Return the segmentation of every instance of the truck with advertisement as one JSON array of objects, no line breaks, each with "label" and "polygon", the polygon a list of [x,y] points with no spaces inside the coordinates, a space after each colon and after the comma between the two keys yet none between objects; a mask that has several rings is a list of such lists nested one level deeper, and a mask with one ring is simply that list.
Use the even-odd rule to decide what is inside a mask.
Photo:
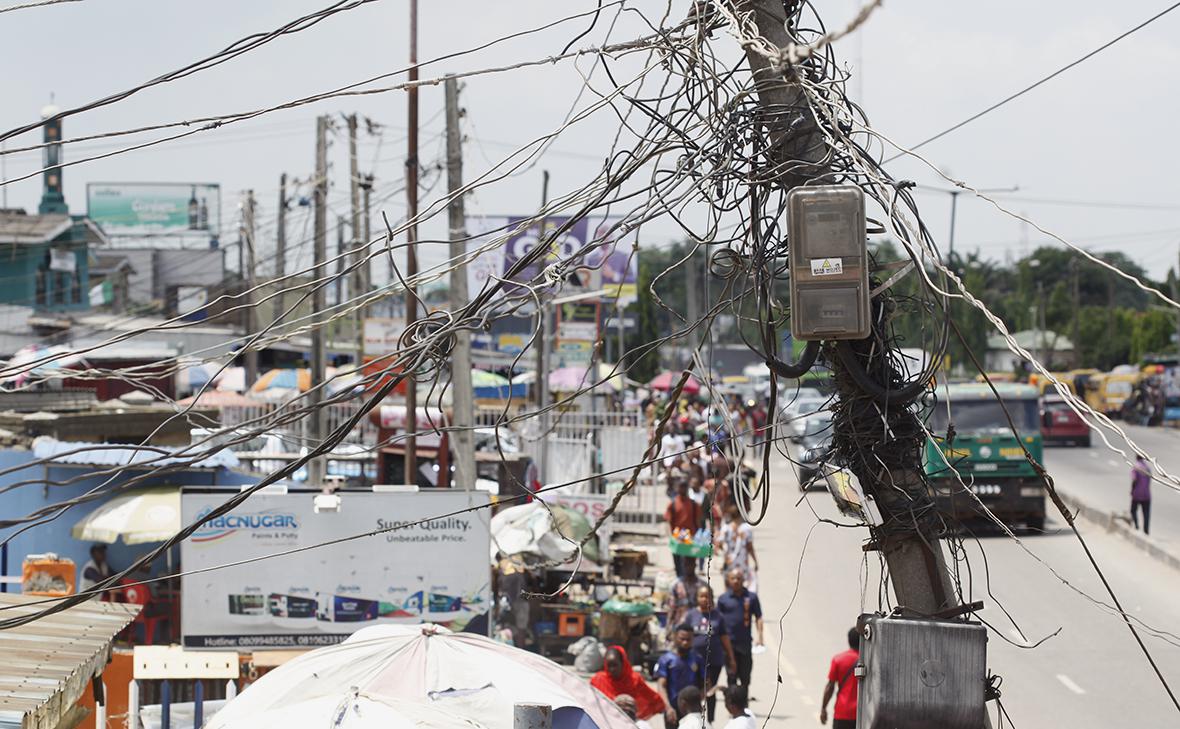
[{"label": "truck with advertisement", "polygon": [[[1025,455],[1025,449],[1039,463],[1043,463],[1043,447],[1037,388],[1028,385],[997,382],[998,399],[987,384],[949,384],[941,388],[928,414],[928,429],[932,435],[926,442],[925,471],[934,491],[940,513],[951,523],[982,520],[991,521],[981,505],[1008,525],[1023,524],[1033,530],[1043,530],[1047,503],[1042,482]],[[1016,427],[1020,439],[1013,433],[1012,424]]]}]

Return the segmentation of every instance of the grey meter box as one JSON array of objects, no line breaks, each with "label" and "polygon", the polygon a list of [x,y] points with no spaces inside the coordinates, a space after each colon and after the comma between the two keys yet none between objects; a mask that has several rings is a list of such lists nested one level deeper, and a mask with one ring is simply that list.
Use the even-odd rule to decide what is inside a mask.
[{"label": "grey meter box", "polygon": [[861,644],[858,692],[857,729],[983,729],[985,716],[986,654],[987,635],[984,626],[974,623],[875,617],[867,622]]},{"label": "grey meter box", "polygon": [[794,188],[787,195],[790,271],[791,335],[798,340],[865,339],[870,333],[870,318],[865,209],[864,196],[860,188],[850,185],[833,185]]}]

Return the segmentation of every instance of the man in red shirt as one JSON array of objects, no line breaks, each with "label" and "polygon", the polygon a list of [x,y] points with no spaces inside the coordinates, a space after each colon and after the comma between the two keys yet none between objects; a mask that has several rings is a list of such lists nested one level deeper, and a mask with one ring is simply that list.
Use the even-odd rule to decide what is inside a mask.
[{"label": "man in red shirt", "polygon": [[[702,512],[701,505],[691,499],[689,495],[689,485],[687,479],[679,477],[675,483],[676,495],[666,509],[665,520],[668,526],[670,535],[674,535],[677,530],[686,530],[691,534],[695,534],[700,527],[702,519]],[[683,577],[695,568],[695,559],[691,557],[673,555],[677,577]]]},{"label": "man in red shirt", "polygon": [[858,680],[855,674],[855,667],[859,660],[860,633],[855,627],[848,631],[849,650],[840,653],[833,657],[829,671],[827,684],[824,690],[820,718],[821,724],[826,724],[828,717],[827,707],[832,695],[836,694],[832,725],[833,729],[856,729]]}]

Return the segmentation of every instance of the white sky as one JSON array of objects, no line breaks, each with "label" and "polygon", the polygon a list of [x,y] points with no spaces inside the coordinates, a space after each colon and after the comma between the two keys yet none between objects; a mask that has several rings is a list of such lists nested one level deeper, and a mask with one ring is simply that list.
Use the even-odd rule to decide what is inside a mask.
[{"label": "white sky", "polygon": [[[1021,186],[1010,207],[1093,250],[1122,250],[1159,277],[1175,262],[1180,244],[1180,210],[1172,133],[1180,84],[1179,10],[1056,80],[923,150],[938,167],[981,187]],[[902,143],[914,143],[1026,85],[1161,10],[1164,0],[1128,0],[1115,4],[1090,0],[965,2],[889,0],[861,32],[837,44],[839,55],[862,74],[854,85],[876,129]],[[34,120],[52,93],[63,108],[85,103],[208,55],[247,34],[268,29],[327,4],[327,0],[163,2],[159,0],[85,0],[0,15],[7,92],[0,123],[5,129]],[[223,185],[223,229],[233,230],[237,191],[252,187],[257,193],[264,251],[272,226],[279,173],[308,177],[314,163],[314,116],[355,111],[388,125],[381,143],[362,134],[361,168],[377,174],[375,198],[393,221],[405,214],[401,186],[405,148],[405,94],[394,92],[276,113],[172,144],[66,169],[66,198],[73,212],[84,212],[87,181],[203,181]],[[342,14],[224,65],[64,122],[66,137],[264,106],[402,68],[407,60],[407,2],[384,0]],[[573,64],[567,63],[469,79],[462,93],[468,116],[467,178],[482,172],[493,159],[559,125],[582,82]],[[421,2],[419,54],[422,61],[595,6],[591,0],[487,2]],[[578,188],[597,171],[614,130],[613,116],[604,114],[565,132],[539,164],[522,174],[477,193],[468,213],[528,214],[539,203],[542,169],[550,170],[554,195]],[[1045,241],[1038,232],[962,195],[955,247],[1001,260]],[[422,69],[423,78],[556,54],[588,23],[577,19],[552,30]],[[442,160],[442,86],[421,90],[422,161]],[[945,249],[950,197],[930,192],[919,198],[927,222]],[[342,137],[333,147],[333,213],[347,214],[346,148]],[[8,205],[35,208],[41,183],[38,178],[8,186]],[[945,186],[932,173],[910,160],[891,165],[894,176]],[[9,178],[40,168],[40,155],[13,155],[4,165]],[[680,236],[668,221],[645,228],[642,241],[659,245]],[[853,0],[829,0],[829,26],[841,26],[856,8]],[[623,15],[612,39],[624,40],[647,31],[636,16]],[[310,230],[306,207],[290,214],[290,239],[296,243]],[[114,148],[110,139],[66,150],[66,160]],[[611,12],[596,30],[576,47],[600,43]],[[664,3],[638,1],[631,4],[658,18]],[[423,229],[423,236],[444,236],[442,218]],[[676,2],[671,17],[683,18],[688,3]],[[1098,207],[1100,201],[1156,207]],[[1070,205],[1045,204],[1037,199],[1081,201]],[[423,257],[438,261],[440,246]]]}]

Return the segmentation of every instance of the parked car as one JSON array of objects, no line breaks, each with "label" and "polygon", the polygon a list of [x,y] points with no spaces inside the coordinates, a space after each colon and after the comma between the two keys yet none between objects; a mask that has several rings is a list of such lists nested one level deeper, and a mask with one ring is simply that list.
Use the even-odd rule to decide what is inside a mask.
[{"label": "parked car", "polygon": [[1066,402],[1059,394],[1050,393],[1042,396],[1040,402],[1040,412],[1044,445],[1060,445],[1067,444],[1085,447],[1090,447],[1092,442],[1091,428]]}]

